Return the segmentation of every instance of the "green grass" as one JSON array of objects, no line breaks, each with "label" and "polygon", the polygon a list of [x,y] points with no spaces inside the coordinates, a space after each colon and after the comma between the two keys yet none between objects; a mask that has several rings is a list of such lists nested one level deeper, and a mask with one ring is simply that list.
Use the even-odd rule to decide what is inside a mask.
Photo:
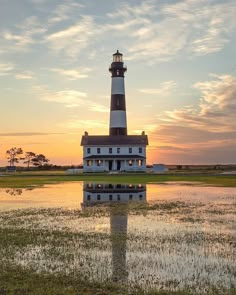
[{"label": "green grass", "polygon": [[[25,295],[39,295],[43,294],[72,295],[78,294],[89,295],[126,295],[130,294],[143,295],[191,295],[195,293],[187,291],[178,291],[174,292],[170,291],[160,291],[154,290],[147,292],[138,289],[130,291],[125,285],[120,285],[110,282],[104,283],[86,282],[80,279],[80,277],[75,274],[71,276],[61,275],[55,275],[44,273],[38,274],[30,270],[25,270],[21,267],[5,266],[0,273],[0,295],[6,295],[16,294]],[[224,295],[236,295],[236,289],[231,289],[233,290],[225,291]],[[212,295],[223,294],[216,290],[212,290],[207,293],[207,295]]]},{"label": "green grass", "polygon": [[194,175],[190,174],[180,175],[169,175],[171,174],[164,175],[142,174],[122,174],[118,175],[100,174],[87,174],[71,175],[67,175],[57,172],[46,173],[42,172],[32,172],[28,173],[18,173],[10,175],[6,175],[0,176],[0,187],[6,188],[7,187],[17,187],[38,186],[46,184],[53,183],[72,181],[89,181],[98,182],[121,183],[159,183],[171,181],[174,182],[184,181],[185,182],[200,182],[207,185],[218,186],[232,187],[236,187],[236,175],[217,175]]},{"label": "green grass", "polygon": [[[138,212],[141,214],[146,210],[156,211],[159,216],[160,210],[168,211],[170,213],[177,208],[179,213],[181,208],[186,209],[186,204],[180,201],[171,201],[154,204],[148,204],[144,203],[127,205],[122,204],[118,206],[113,205],[101,211],[103,207],[89,208],[92,214],[85,214],[77,210],[72,211],[61,209],[35,209],[19,210],[8,212],[4,212],[0,214],[1,221],[0,232],[0,295],[17,294],[22,295],[61,294],[72,295],[76,294],[111,295],[126,295],[130,294],[143,295],[195,295],[194,290],[185,290],[174,292],[173,291],[149,290],[144,291],[139,288],[134,286],[130,287],[123,283],[114,283],[110,278],[105,282],[98,282],[87,280],[88,276],[83,267],[74,269],[69,275],[62,269],[61,271],[52,273],[40,270],[37,263],[34,266],[25,264],[25,268],[21,267],[18,263],[14,263],[15,253],[19,251],[23,253],[29,251],[29,248],[38,246],[44,249],[51,261],[56,260],[62,262],[66,269],[68,264],[73,263],[74,258],[73,254],[78,252],[71,251],[79,246],[84,249],[96,249],[96,251],[107,249],[110,251],[109,244],[111,237],[109,233],[91,232],[73,232],[68,229],[64,230],[53,227],[46,228],[39,225],[37,220],[42,220],[54,222],[57,217],[69,217],[65,220],[81,219],[95,215],[102,216],[109,216],[110,209],[113,213],[120,215],[128,210],[134,214]],[[231,243],[226,236],[219,235],[215,236],[204,232],[204,240],[210,239],[214,245],[220,244],[225,245]],[[204,295],[236,295],[236,289],[226,290],[213,289],[209,285],[209,291]],[[202,243],[202,235],[199,234],[194,236],[194,243]],[[136,243],[134,235],[128,238]],[[192,234],[190,234],[189,241],[193,238]],[[173,238],[168,236],[165,238],[173,240]],[[119,239],[123,239],[121,235],[118,235]],[[41,262],[38,257],[36,262]],[[145,245],[147,245],[147,241],[145,237]],[[235,249],[232,243],[231,249]],[[86,264],[91,260],[88,258]],[[179,239],[183,239],[182,235]]]}]

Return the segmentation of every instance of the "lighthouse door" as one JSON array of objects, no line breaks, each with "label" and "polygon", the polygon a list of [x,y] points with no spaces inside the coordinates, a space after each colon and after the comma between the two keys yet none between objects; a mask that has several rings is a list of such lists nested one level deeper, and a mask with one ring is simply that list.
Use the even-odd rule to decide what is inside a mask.
[{"label": "lighthouse door", "polygon": [[117,171],[120,171],[121,165],[121,161],[119,160],[117,160]]}]

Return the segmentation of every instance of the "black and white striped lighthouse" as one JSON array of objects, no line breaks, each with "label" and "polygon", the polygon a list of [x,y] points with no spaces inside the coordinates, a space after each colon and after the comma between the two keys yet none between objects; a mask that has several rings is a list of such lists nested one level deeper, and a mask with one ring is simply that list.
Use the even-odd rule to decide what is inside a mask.
[{"label": "black and white striped lighthouse", "polygon": [[113,55],[113,61],[109,69],[112,75],[111,74],[112,79],[111,92],[110,118],[110,124],[109,135],[127,135],[127,127],[126,110],[125,93],[124,74],[128,69],[125,67],[122,59],[123,55],[118,51]]}]

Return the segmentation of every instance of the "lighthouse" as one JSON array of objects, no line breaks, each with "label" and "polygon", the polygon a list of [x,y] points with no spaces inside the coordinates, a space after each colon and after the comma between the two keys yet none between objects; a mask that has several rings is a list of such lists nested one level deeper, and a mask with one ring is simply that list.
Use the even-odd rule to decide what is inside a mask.
[{"label": "lighthouse", "polygon": [[124,65],[123,60],[123,56],[118,50],[113,56],[113,61],[109,69],[111,73],[112,82],[111,85],[111,92],[110,115],[110,124],[109,135],[127,135],[127,124],[126,111],[125,92],[125,88],[124,75],[127,69]]},{"label": "lighthouse", "polygon": [[117,50],[113,55],[113,59],[108,71],[111,73],[111,94],[110,107],[109,130],[109,135],[90,135],[86,130],[81,140],[81,146],[83,146],[83,172],[146,172],[146,147],[148,144],[148,137],[143,130],[140,135],[128,135],[127,128],[126,103],[125,92],[125,84],[124,80],[127,69],[124,65],[123,60],[123,55]]}]

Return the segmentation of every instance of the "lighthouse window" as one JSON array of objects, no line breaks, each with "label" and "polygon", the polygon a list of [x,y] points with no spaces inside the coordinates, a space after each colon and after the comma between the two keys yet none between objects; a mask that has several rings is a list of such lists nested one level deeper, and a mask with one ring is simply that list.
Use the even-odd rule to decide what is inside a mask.
[{"label": "lighthouse window", "polygon": [[101,149],[99,148],[97,148],[97,153],[100,154]]},{"label": "lighthouse window", "polygon": [[129,153],[132,153],[132,148],[129,148]]},{"label": "lighthouse window", "polygon": [[142,160],[138,160],[138,165],[139,167],[142,166],[143,162]]},{"label": "lighthouse window", "polygon": [[120,104],[120,102],[118,98],[116,102],[118,103],[116,103],[118,107]]},{"label": "lighthouse window", "polygon": [[117,70],[117,76],[119,76],[119,70]]},{"label": "lighthouse window", "polygon": [[91,160],[87,160],[87,166],[92,166],[92,161]]},{"label": "lighthouse window", "polygon": [[139,153],[142,153],[142,147],[139,147]]}]

